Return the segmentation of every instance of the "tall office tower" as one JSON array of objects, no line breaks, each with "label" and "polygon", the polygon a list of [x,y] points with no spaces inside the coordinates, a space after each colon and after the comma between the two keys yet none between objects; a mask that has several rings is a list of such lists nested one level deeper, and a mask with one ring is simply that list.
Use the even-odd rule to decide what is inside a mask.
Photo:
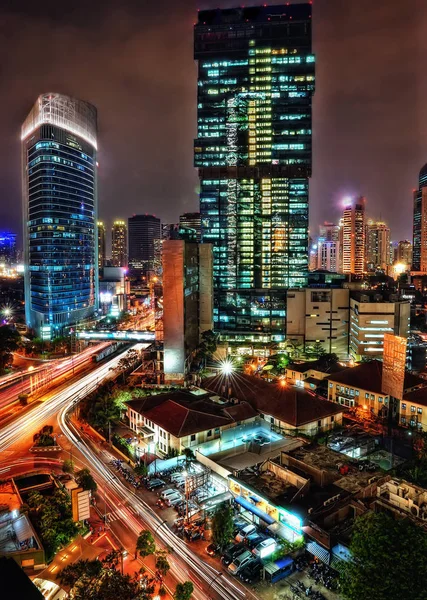
[{"label": "tall office tower", "polygon": [[343,211],[342,222],[342,272],[348,274],[360,276],[364,273],[365,261],[365,198],[361,197],[354,202],[348,204]]},{"label": "tall office tower", "polygon": [[201,218],[200,213],[185,213],[179,216],[179,223],[180,229],[184,230],[184,235],[188,237],[188,230],[194,232],[194,241],[199,243],[201,239]]},{"label": "tall office tower", "polygon": [[154,240],[161,240],[161,229],[160,220],[153,215],[134,215],[128,219],[129,253],[129,268],[133,276],[148,278],[154,270],[155,248]]},{"label": "tall office tower", "polygon": [[369,271],[375,271],[379,269],[386,271],[388,266],[391,264],[390,260],[391,256],[390,245],[390,229],[385,223],[370,221],[366,224],[365,235],[365,257],[367,269]]},{"label": "tall office tower", "polygon": [[121,267],[127,267],[128,262],[127,241],[127,229],[125,221],[121,220],[117,220],[113,222],[112,233],[112,266]]},{"label": "tall office tower", "polygon": [[188,358],[201,341],[201,334],[205,331],[212,329],[213,282],[212,275],[212,245],[206,244],[190,243],[184,240],[164,240],[163,245],[163,306],[164,350],[164,373],[166,382],[182,382],[188,366]]},{"label": "tall office tower", "polygon": [[399,241],[397,248],[397,254],[396,259],[398,263],[402,263],[410,266],[412,263],[412,244],[409,240]]},{"label": "tall office tower", "polygon": [[327,241],[332,241],[339,242],[340,226],[329,222],[325,222],[325,223],[319,226],[319,239]]},{"label": "tall office tower", "polygon": [[307,281],[308,257],[308,184],[311,171],[312,124],[311,120],[315,67],[311,41],[311,4],[303,4],[208,10],[199,12],[195,32],[195,57],[198,61],[198,133],[195,142],[195,166],[199,169],[202,242],[214,245],[215,328],[229,339],[266,341],[283,339],[285,324],[285,288],[305,285]]},{"label": "tall office tower", "polygon": [[17,261],[17,253],[16,242],[17,234],[7,231],[3,231],[5,232],[0,232],[0,261],[4,263],[9,266],[15,265]]},{"label": "tall office tower", "polygon": [[106,232],[104,223],[99,220],[97,224],[98,230],[98,268],[103,269],[106,257]]},{"label": "tall office tower", "polygon": [[412,270],[415,272],[427,273],[427,164],[424,165],[419,174],[419,189],[414,192],[414,209],[413,240],[413,247]]},{"label": "tall office tower", "polygon": [[317,268],[324,270],[337,273],[339,270],[339,241],[325,240],[319,238],[317,246]]},{"label": "tall office tower", "polygon": [[97,112],[95,107],[86,102],[55,93],[40,95],[22,127],[22,175],[24,223],[25,303],[27,324],[44,339],[59,335],[66,326],[91,316],[97,307],[98,299],[97,198]]},{"label": "tall office tower", "polygon": [[162,223],[161,226],[161,240],[179,239],[179,225],[175,223]]}]

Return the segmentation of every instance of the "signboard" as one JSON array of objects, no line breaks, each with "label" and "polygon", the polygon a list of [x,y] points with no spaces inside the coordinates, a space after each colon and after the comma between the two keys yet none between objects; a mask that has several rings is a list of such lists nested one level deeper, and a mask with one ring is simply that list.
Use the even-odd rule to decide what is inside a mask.
[{"label": "signboard", "polygon": [[404,388],[404,383],[406,360],[406,352],[407,342],[406,338],[401,337],[390,334],[384,334],[384,341],[383,367],[382,376],[382,392],[399,400],[402,400]]},{"label": "signboard", "polygon": [[77,522],[80,521],[86,520],[90,518],[90,490],[84,490],[81,488],[75,488],[71,491],[72,511],[73,521]]}]

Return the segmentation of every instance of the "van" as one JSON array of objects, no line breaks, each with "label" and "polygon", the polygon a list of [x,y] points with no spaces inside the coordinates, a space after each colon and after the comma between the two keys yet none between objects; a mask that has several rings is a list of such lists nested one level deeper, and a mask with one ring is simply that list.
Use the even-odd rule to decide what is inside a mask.
[{"label": "van", "polygon": [[246,550],[237,556],[234,560],[228,567],[228,569],[232,575],[236,575],[252,562],[254,561],[254,557],[250,551]]},{"label": "van", "polygon": [[178,493],[175,494],[166,498],[165,503],[169,506],[175,506],[181,502],[182,500],[182,495]]},{"label": "van", "polygon": [[259,543],[259,544],[252,549],[252,553],[256,556],[260,558],[264,558],[272,554],[276,549],[276,543],[275,539],[271,538],[267,538]]},{"label": "van", "polygon": [[249,535],[256,532],[257,530],[256,526],[252,524],[249,524],[238,532],[235,538],[236,542],[241,542],[245,540]]},{"label": "van", "polygon": [[161,498],[164,500],[165,500],[170,496],[175,495],[177,492],[177,490],[172,488],[168,488],[170,489],[164,490],[165,491],[161,492],[160,497]]},{"label": "van", "polygon": [[177,480],[185,479],[185,476],[180,472],[176,472],[171,475],[171,481],[174,482],[179,481]]}]

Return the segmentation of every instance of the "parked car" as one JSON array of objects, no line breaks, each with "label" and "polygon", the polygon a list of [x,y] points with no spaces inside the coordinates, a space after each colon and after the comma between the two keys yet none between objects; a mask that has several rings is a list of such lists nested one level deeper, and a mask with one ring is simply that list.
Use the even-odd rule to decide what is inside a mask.
[{"label": "parked car", "polygon": [[233,561],[235,557],[242,553],[247,548],[242,544],[232,544],[225,550],[221,558],[221,562],[226,566],[230,565]]},{"label": "parked car", "polygon": [[249,524],[246,520],[240,517],[238,517],[233,520],[233,532],[235,536],[238,532]]},{"label": "parked car", "polygon": [[146,486],[148,490],[153,490],[157,488],[161,487],[165,485],[165,483],[163,480],[159,479],[153,479],[149,481],[148,480],[147,486]]},{"label": "parked car", "polygon": [[245,550],[235,558],[231,564],[228,567],[229,572],[234,576],[238,574],[250,563],[254,560],[254,558],[251,552],[247,550]]},{"label": "parked car", "polygon": [[247,537],[249,535],[256,532],[257,530],[256,526],[252,524],[249,524],[239,531],[235,537],[236,542],[241,542],[245,540]]},{"label": "parked car", "polygon": [[253,555],[257,557],[262,558],[267,557],[275,551],[277,545],[274,538],[267,538],[262,541],[256,546],[252,550]]},{"label": "parked car", "polygon": [[206,548],[206,553],[210,556],[216,556],[218,555],[220,550],[219,546],[213,543],[210,543]]},{"label": "parked car", "polygon": [[239,577],[244,583],[253,583],[259,581],[261,577],[263,566],[260,560],[255,560],[249,564],[240,572]]},{"label": "parked car", "polygon": [[267,536],[263,534],[256,532],[252,534],[251,534],[246,537],[245,542],[247,544],[248,548],[252,550],[252,549],[264,540],[265,540]]},{"label": "parked car", "polygon": [[161,492],[160,497],[161,499],[166,500],[169,496],[173,496],[177,494],[177,490],[173,488],[169,488]]},{"label": "parked car", "polygon": [[182,502],[182,496],[178,491],[177,493],[169,496],[164,500],[168,507],[175,506],[181,502]]}]

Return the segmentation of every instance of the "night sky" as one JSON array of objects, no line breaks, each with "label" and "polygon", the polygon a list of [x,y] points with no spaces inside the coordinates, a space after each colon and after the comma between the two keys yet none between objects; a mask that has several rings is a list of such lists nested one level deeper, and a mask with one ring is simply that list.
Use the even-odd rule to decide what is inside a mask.
[{"label": "night sky", "polygon": [[[192,30],[198,8],[227,7],[236,3],[213,0],[198,3],[187,0],[88,0],[75,2],[3,0],[0,10],[0,219],[0,227],[21,231],[20,160],[19,134],[21,124],[40,92],[57,91],[84,99],[98,106],[99,123],[99,217],[109,225],[113,218],[125,218],[135,213],[152,212],[167,222],[176,221],[180,212],[198,210],[196,170],[192,166],[192,149],[196,126],[196,69],[192,52]],[[368,215],[388,221],[394,241],[412,236],[412,190],[417,184],[418,171],[427,160],[427,7],[424,0],[314,0],[314,49],[318,65],[313,119],[314,141],[313,177],[311,182],[310,223],[314,234],[320,221],[339,218],[340,199],[351,194],[366,195]]]}]

